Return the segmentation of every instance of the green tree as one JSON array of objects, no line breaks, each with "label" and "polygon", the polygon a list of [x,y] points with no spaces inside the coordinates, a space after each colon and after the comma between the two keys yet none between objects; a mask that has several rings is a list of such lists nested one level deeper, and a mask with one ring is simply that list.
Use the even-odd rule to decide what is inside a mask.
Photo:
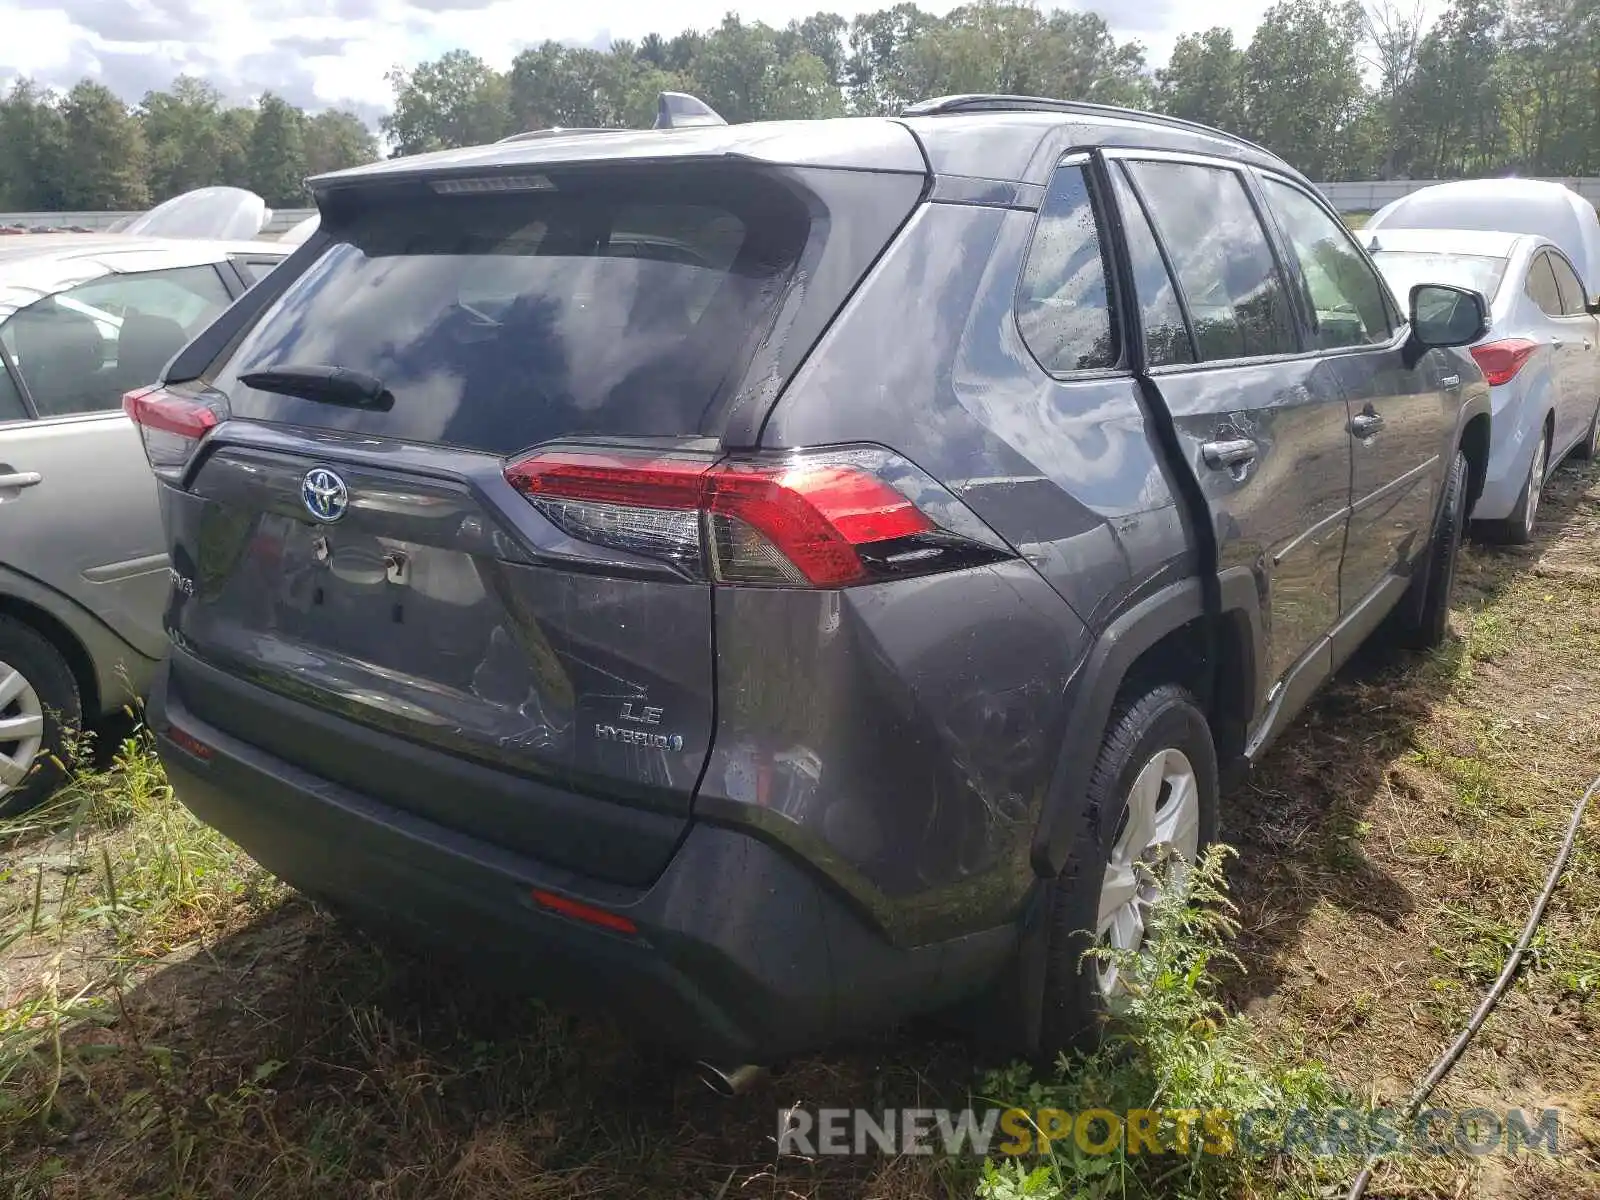
[{"label": "green tree", "polygon": [[1408,97],[1412,95],[1425,22],[1423,0],[1375,0],[1364,9],[1364,34],[1368,49],[1365,60],[1376,79],[1375,101],[1371,111],[1372,161],[1380,163],[1383,176],[1392,177],[1402,164],[1414,157],[1414,136],[1402,121]]},{"label": "green tree", "polygon": [[342,110],[326,110],[307,120],[304,127],[304,156],[306,173],[312,176],[370,162],[379,157],[376,140],[372,132],[360,118],[353,113]]},{"label": "green tree", "polygon": [[1315,180],[1347,179],[1359,168],[1354,153],[1368,100],[1357,53],[1364,15],[1355,0],[1284,0],[1267,10],[1246,51],[1243,68],[1244,114],[1248,133]]},{"label": "green tree", "polygon": [[395,70],[388,75],[395,98],[395,111],[381,121],[385,133],[393,140],[396,154],[412,154],[441,148],[490,143],[515,131],[510,108],[510,89],[506,76],[493,70],[481,59],[464,50],[452,50],[432,63],[425,63],[411,71]]},{"label": "green tree", "polygon": [[854,18],[850,26],[844,72],[847,97],[851,111],[863,115],[893,114],[918,99],[927,98],[908,71],[907,48],[921,35],[939,22],[937,18],[908,2]]},{"label": "green tree", "polygon": [[1413,81],[1403,100],[1399,125],[1403,145],[1409,147],[1411,156],[1399,165],[1415,178],[1440,178],[1492,172],[1504,164],[1506,140],[1502,100],[1503,72],[1500,62],[1506,11],[1503,0],[1455,0],[1421,42]]},{"label": "green tree", "polygon": [[60,161],[60,201],[66,209],[100,210],[145,208],[150,198],[146,147],[140,123],[121,100],[100,83],[82,80],[70,90],[61,105],[63,143]]},{"label": "green tree", "polygon": [[1202,33],[1184,35],[1177,40],[1167,66],[1157,71],[1153,102],[1161,112],[1231,131],[1243,129],[1244,52],[1236,46],[1231,29],[1216,27]]},{"label": "green tree", "polygon": [[192,189],[217,184],[219,164],[223,155],[221,116],[223,109],[221,94],[209,84],[191,76],[179,76],[168,91],[152,91],[145,95],[139,112],[149,155],[149,189],[153,200],[157,202]]},{"label": "green tree", "polygon": [[847,21],[836,13],[819,12],[800,21],[792,21],[778,36],[778,51],[784,59],[793,59],[803,53],[812,56],[822,65],[825,76],[830,85],[837,89],[843,86],[845,79]]},{"label": "green tree", "polygon": [[0,100],[0,205],[13,210],[48,210],[64,208],[62,171],[65,163],[66,126],[55,97],[26,78],[18,78]]},{"label": "green tree", "polygon": [[222,185],[249,188],[252,182],[250,152],[257,114],[255,108],[236,107],[225,109],[220,115],[218,123],[218,160],[216,165],[215,182]]},{"label": "green tree", "polygon": [[1596,101],[1600,99],[1596,54],[1600,52],[1600,5],[1591,0],[1520,0],[1504,30],[1497,67],[1512,166],[1534,173],[1581,174],[1600,161],[1594,141]]},{"label": "green tree", "polygon": [[[665,80],[666,74],[635,52],[632,46],[621,42],[606,53],[589,48],[569,48],[551,40],[522,52],[513,60],[508,80],[509,110],[516,128],[526,130],[555,127],[619,128],[629,126],[640,115],[637,91],[645,78]],[[653,112],[654,92],[650,93],[650,107]]]},{"label": "green tree", "polygon": [[306,119],[302,111],[269,91],[260,97],[248,144],[247,157],[250,187],[272,207],[294,207],[304,203],[307,197],[304,181],[308,174],[306,151]]}]

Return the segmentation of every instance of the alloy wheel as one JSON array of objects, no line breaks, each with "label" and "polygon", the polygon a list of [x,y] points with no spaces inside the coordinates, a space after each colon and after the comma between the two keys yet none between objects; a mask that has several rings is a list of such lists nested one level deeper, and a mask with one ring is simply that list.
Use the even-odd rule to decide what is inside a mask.
[{"label": "alloy wheel", "polygon": [[1548,434],[1543,432],[1534,454],[1527,486],[1527,499],[1524,509],[1524,523],[1526,532],[1531,536],[1535,527],[1538,507],[1541,501],[1548,447]]},{"label": "alloy wheel", "polygon": [[43,743],[45,729],[44,710],[38,693],[20,671],[0,660],[0,799],[4,797],[21,784],[30,771]]},{"label": "alloy wheel", "polygon": [[[1138,773],[1129,792],[1126,811],[1108,862],[1100,895],[1096,942],[1117,951],[1138,951],[1142,945],[1149,911],[1161,894],[1163,883],[1198,857],[1200,829],[1200,793],[1194,766],[1182,751],[1171,748],[1157,752]],[[1126,998],[1126,987],[1117,964],[1101,958],[1095,964],[1097,986],[1108,1004],[1114,1006]]]}]

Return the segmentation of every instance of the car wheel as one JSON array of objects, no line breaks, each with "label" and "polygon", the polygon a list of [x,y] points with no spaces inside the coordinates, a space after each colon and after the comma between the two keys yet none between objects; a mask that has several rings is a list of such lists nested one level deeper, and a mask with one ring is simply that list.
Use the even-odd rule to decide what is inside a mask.
[{"label": "car wheel", "polygon": [[32,809],[49,797],[61,782],[65,729],[77,727],[81,714],[78,688],[70,667],[53,645],[27,625],[0,616],[0,817],[14,816]]},{"label": "car wheel", "polygon": [[1085,799],[1085,826],[1066,868],[1050,888],[1040,1051],[1049,1056],[1088,1040],[1127,997],[1127,986],[1114,964],[1084,955],[1095,944],[1136,951],[1142,944],[1149,910],[1171,872],[1195,861],[1216,834],[1218,782],[1216,753],[1207,719],[1185,688],[1162,685],[1118,708],[1100,750]]},{"label": "car wheel", "polygon": [[1574,452],[1577,457],[1589,460],[1600,458],[1600,404],[1597,404],[1596,410],[1591,422],[1591,426],[1587,436]]},{"label": "car wheel", "polygon": [[1457,451],[1447,477],[1441,518],[1428,552],[1426,568],[1414,577],[1412,589],[1421,589],[1420,596],[1410,591],[1391,616],[1396,619],[1390,628],[1397,628],[1400,642],[1417,649],[1434,649],[1446,641],[1450,605],[1455,583],[1458,555],[1466,522],[1468,471],[1465,456]]},{"label": "car wheel", "polygon": [[1528,474],[1516,505],[1509,517],[1495,524],[1492,529],[1496,540],[1506,544],[1527,545],[1533,541],[1548,461],[1549,445],[1548,427],[1541,429],[1540,439],[1535,448]]}]

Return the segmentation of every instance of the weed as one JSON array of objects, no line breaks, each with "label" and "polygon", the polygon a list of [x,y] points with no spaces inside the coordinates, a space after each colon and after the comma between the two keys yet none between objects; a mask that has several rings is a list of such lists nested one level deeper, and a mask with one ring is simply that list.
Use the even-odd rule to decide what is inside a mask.
[{"label": "weed", "polygon": [[[1247,1017],[1229,1015],[1218,1000],[1214,964],[1235,959],[1228,946],[1238,930],[1224,880],[1225,847],[1216,847],[1192,870],[1175,876],[1150,911],[1144,947],[1138,952],[1096,948],[1088,953],[1112,961],[1128,984],[1128,996],[1098,1048],[1062,1056],[1052,1081],[1036,1082],[1024,1066],[990,1074],[983,1089],[996,1103],[1025,1110],[1191,1113],[1324,1112],[1339,1104],[1336,1090],[1315,1062],[1295,1067],[1274,1063],[1263,1052]],[[1152,1154],[1128,1132],[1106,1153],[1093,1153],[1112,1131],[1096,1128],[1088,1138],[1031,1138],[1041,1161],[986,1162],[977,1194],[985,1200],[1067,1200],[1154,1196],[1201,1200],[1233,1194],[1260,1165],[1243,1156],[1221,1127],[1181,1129],[1170,1116],[1152,1131],[1162,1153]],[[1280,1180],[1316,1181],[1317,1167],[1286,1152],[1274,1166]]]},{"label": "weed", "polygon": [[34,965],[30,985],[0,1010],[0,1126],[22,1118],[48,1119],[56,1107],[63,1077],[73,1066],[63,1048],[63,1030],[103,1011],[133,965],[166,952],[173,936],[207,920],[258,872],[229,842],[194,819],[173,797],[147,731],[137,726],[118,748],[108,770],[96,770],[93,734],[75,736],[65,754],[70,777],[45,808],[0,825],[0,845],[34,850],[31,870],[11,878],[11,894],[22,893],[9,928],[0,927],[0,953],[25,949]]}]

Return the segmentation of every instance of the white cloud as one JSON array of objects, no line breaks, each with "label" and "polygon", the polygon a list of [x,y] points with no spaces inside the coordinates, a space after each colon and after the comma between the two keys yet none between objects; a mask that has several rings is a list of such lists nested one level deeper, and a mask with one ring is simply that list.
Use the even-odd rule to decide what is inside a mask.
[{"label": "white cloud", "polygon": [[[0,80],[23,73],[54,86],[66,86],[86,75],[98,78],[131,102],[184,71],[209,79],[240,102],[269,88],[306,107],[348,106],[372,119],[387,106],[391,93],[384,74],[396,66],[410,66],[460,46],[503,68],[522,46],[552,39],[584,44],[714,27],[731,7],[744,18],[780,25],[822,9],[850,16],[888,6],[885,0],[613,0],[559,6],[546,0],[0,0]],[[1177,34],[1212,23],[1169,0],[1136,2],[1102,9],[1116,34],[1144,41],[1152,65],[1164,61]],[[1239,0],[1224,19],[1246,40],[1269,0]],[[954,0],[930,0],[924,8],[947,12]]]}]

